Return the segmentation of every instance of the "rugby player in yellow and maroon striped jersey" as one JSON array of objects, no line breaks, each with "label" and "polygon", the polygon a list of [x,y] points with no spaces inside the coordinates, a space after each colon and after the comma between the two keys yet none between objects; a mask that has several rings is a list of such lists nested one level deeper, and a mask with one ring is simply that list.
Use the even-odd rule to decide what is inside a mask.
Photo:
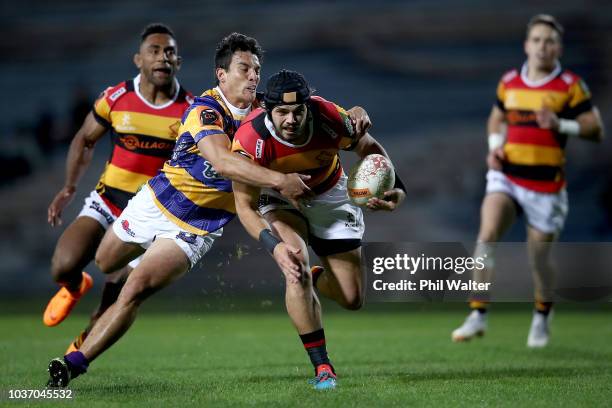
[{"label": "rugby player in yellow and maroon striped jersey", "polygon": [[[65,230],[57,243],[53,257],[51,271],[53,278],[62,287],[49,303],[43,317],[46,326],[55,326],[65,319],[78,300],[92,285],[92,278],[81,270],[92,260],[105,231],[121,212],[140,186],[157,173],[164,163],[171,155],[182,115],[193,100],[192,95],[181,87],[176,78],[181,62],[173,32],[166,25],[152,23],[143,30],[139,51],[134,55],[134,62],[140,72],[135,78],[106,89],[95,103],[94,107],[73,139],[67,158],[65,183],[48,208],[48,221],[52,226],[61,225],[61,213],[74,197],[78,181],[90,163],[94,146],[105,134],[111,135],[112,151],[97,186],[87,199],[79,215]],[[99,315],[115,300],[127,272],[127,267],[109,276],[103,290],[102,303],[93,314],[89,327],[79,335],[69,350],[78,347]]]},{"label": "rugby player in yellow and maroon striped jersey", "polygon": [[[549,260],[550,243],[556,240],[562,229],[568,210],[564,171],[566,143],[573,138],[600,141],[603,137],[603,125],[597,108],[593,106],[588,88],[579,76],[560,67],[563,28],[554,17],[547,15],[535,15],[528,24],[524,49],[528,59],[520,70],[515,69],[504,74],[497,88],[497,100],[488,119],[489,144],[487,186],[481,210],[481,222],[475,256],[486,256],[488,266],[482,271],[474,270],[475,280],[485,282],[491,281],[494,261],[493,245],[513,223],[519,210],[525,213],[527,224],[528,255],[533,274],[535,294],[535,309],[526,346],[533,348],[546,346],[549,341],[549,327],[553,297],[554,272]],[[473,293],[470,305],[473,310],[462,326],[451,333],[453,341],[465,341],[486,331],[486,316],[488,293]],[[507,130],[505,135],[501,133],[505,124]]]}]

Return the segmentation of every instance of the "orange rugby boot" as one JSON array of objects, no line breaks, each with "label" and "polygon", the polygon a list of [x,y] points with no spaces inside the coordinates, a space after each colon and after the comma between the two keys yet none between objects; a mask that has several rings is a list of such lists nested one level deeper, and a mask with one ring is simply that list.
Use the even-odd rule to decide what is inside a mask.
[{"label": "orange rugby boot", "polygon": [[50,327],[55,326],[62,322],[70,313],[78,301],[86,292],[90,290],[93,285],[93,280],[90,275],[83,271],[82,276],[82,281],[78,292],[71,292],[63,286],[49,302],[43,316],[43,321],[45,325]]}]

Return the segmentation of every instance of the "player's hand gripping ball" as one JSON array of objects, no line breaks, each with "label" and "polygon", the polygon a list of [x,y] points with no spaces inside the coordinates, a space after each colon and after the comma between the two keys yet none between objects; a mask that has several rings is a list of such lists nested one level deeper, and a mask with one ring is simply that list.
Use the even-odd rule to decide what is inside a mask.
[{"label": "player's hand gripping ball", "polygon": [[347,187],[349,199],[356,205],[365,207],[369,199],[373,197],[384,198],[384,192],[392,189],[395,183],[395,174],[393,165],[389,159],[379,154],[372,154],[367,156],[353,166],[350,171],[348,178],[348,183]]}]

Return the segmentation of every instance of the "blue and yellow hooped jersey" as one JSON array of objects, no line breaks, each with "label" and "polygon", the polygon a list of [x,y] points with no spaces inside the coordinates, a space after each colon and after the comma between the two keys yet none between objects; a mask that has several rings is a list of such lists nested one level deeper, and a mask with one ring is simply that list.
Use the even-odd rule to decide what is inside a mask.
[{"label": "blue and yellow hooped jersey", "polygon": [[238,109],[226,103],[219,89],[215,88],[205,92],[195,100],[183,116],[179,130],[179,135],[171,159],[165,163],[160,173],[148,182],[154,193],[156,204],[169,219],[183,229],[198,235],[204,235],[217,230],[233,219],[236,213],[231,180],[221,177],[215,170],[210,162],[199,151],[197,143],[204,138],[212,135],[223,134],[228,137],[228,149],[230,148],[232,139],[242,120],[250,111],[250,107],[246,109]]}]

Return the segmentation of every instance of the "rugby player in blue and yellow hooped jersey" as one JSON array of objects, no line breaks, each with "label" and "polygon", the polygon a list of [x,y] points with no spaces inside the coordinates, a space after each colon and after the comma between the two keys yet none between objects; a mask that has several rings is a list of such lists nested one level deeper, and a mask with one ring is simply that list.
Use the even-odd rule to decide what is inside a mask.
[{"label": "rugby player in blue and yellow hooped jersey", "polygon": [[[181,117],[193,100],[193,96],[179,85],[176,76],[181,64],[177,44],[171,29],[163,24],[149,24],[140,35],[140,47],[133,60],[140,73],[134,78],[108,88],[100,95],[71,144],[66,163],[66,176],[64,185],[48,207],[48,221],[52,226],[61,225],[61,215],[64,209],[73,199],[78,182],[90,163],[95,144],[106,134],[110,134],[112,149],[108,161],[96,187],[86,199],[81,212],[62,234],[57,244],[52,258],[51,275],[62,287],[49,303],[44,313],[43,322],[49,326],[55,326],[65,319],[78,300],[92,286],[92,278],[81,270],[93,260],[96,250],[105,232],[125,207],[141,185],[158,172],[173,150]],[[116,298],[128,272],[126,268],[107,276],[100,305],[92,315],[89,327],[80,334],[70,347],[77,349],[96,319]]]},{"label": "rugby player in blue and yellow hooped jersey", "polygon": [[104,238],[96,255],[96,261],[102,272],[109,272],[121,267],[144,253],[142,260],[130,274],[116,301],[98,320],[79,350],[50,362],[49,369],[51,386],[66,386],[71,379],[86,371],[88,364],[121,337],[133,323],[140,305],[150,295],[166,286],[186,272],[210,249],[215,239],[221,236],[223,226],[234,217],[235,210],[230,178],[275,189],[292,200],[311,194],[298,174],[283,174],[262,168],[231,152],[231,140],[243,117],[249,113],[256,98],[256,88],[259,82],[262,50],[256,40],[235,32],[222,40],[217,48],[215,58],[216,87],[200,96],[184,115],[179,130],[179,138],[171,159],[165,165],[161,173],[139,191]]},{"label": "rugby player in blue and yellow hooped jersey", "polygon": [[[494,244],[514,222],[519,210],[524,212],[526,220],[529,263],[532,269],[535,293],[535,309],[526,345],[532,349],[548,345],[554,284],[554,270],[549,260],[550,243],[556,240],[562,229],[568,212],[568,205],[564,172],[565,155],[564,151],[567,141],[573,138],[600,141],[603,137],[603,125],[597,108],[592,105],[590,92],[579,76],[561,67],[559,60],[562,50],[563,27],[551,15],[535,15],[528,24],[524,49],[528,59],[520,70],[515,69],[504,74],[497,87],[497,100],[488,119],[489,146],[486,194],[481,207],[481,221],[475,257],[485,257],[487,267],[481,271],[475,270],[473,275],[477,281],[486,282],[491,281],[494,264]],[[483,334],[487,327],[487,312],[489,293],[472,293],[470,306],[473,310],[464,323],[452,333],[452,341],[464,341]]]}]

